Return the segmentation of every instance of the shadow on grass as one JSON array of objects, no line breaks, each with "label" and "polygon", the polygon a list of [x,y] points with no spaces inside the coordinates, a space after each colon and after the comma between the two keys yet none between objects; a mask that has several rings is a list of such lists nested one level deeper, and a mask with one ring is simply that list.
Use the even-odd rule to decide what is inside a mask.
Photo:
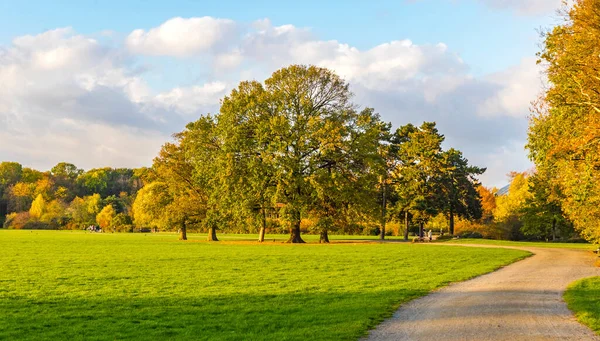
[{"label": "shadow on grass", "polygon": [[[0,310],[3,316],[0,326],[0,339],[15,340],[46,340],[67,339],[104,340],[125,339],[148,340],[170,339],[185,340],[355,340],[386,318],[391,316],[400,303],[425,295],[428,291],[418,290],[400,290],[365,293],[291,293],[287,295],[258,295],[212,296],[200,300],[196,298],[110,298],[31,300],[24,298],[0,299]],[[198,290],[207,290],[218,293],[219,288],[203,288],[200,282]]]}]

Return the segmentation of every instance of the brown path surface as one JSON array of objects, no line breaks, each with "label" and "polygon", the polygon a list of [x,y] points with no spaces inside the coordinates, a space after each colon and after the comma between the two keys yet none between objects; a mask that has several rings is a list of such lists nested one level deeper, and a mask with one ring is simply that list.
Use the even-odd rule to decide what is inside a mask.
[{"label": "brown path surface", "polygon": [[600,276],[600,269],[593,266],[594,256],[589,252],[579,250],[519,247],[517,248],[533,252],[533,256],[489,274],[464,282],[451,285],[401,306],[394,316],[374,329],[365,340],[562,340],[600,340],[592,331],[577,322],[562,299],[563,292],[570,283],[578,279],[594,276]]}]

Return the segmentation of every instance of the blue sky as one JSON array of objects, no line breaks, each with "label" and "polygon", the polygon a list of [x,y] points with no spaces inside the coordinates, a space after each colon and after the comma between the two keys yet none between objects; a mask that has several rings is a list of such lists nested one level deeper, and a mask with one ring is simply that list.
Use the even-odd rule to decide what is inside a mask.
[{"label": "blue sky", "polygon": [[136,167],[150,164],[160,145],[187,122],[206,112],[218,110],[218,100],[241,80],[249,78],[263,79],[277,68],[292,63],[313,63],[334,69],[352,84],[360,105],[373,107],[395,125],[432,119],[438,122],[448,144],[463,150],[469,159],[490,170],[482,179],[486,184],[500,186],[506,181],[504,174],[511,170],[524,170],[530,166],[523,148],[526,138],[527,108],[543,81],[534,62],[539,43],[538,29],[551,27],[557,20],[553,13],[560,0],[417,0],[395,1],[255,1],[67,1],[0,1],[0,84],[0,122],[6,123],[0,130],[0,160],[12,159],[26,165],[46,169],[61,161],[71,161],[81,167],[118,166]]}]

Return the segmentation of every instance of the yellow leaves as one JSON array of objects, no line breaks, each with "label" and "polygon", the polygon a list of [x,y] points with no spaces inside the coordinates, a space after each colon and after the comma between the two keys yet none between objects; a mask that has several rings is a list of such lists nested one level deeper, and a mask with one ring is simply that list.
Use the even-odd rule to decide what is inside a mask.
[{"label": "yellow leaves", "polygon": [[20,182],[11,187],[11,193],[13,196],[20,197],[33,197],[34,195],[35,188],[35,184],[33,184]]},{"label": "yellow leaves", "polygon": [[529,185],[526,173],[515,173],[510,185],[509,193],[504,196],[500,196],[496,198],[496,207],[494,211],[494,219],[499,222],[505,221],[514,216],[519,215],[519,211],[526,201],[532,195],[529,191]]},{"label": "yellow leaves", "polygon": [[41,219],[45,209],[46,203],[42,195],[40,193],[33,202],[29,211],[31,217],[35,219]]},{"label": "yellow leaves", "polygon": [[116,211],[114,209],[112,205],[107,205],[98,213],[96,217],[96,221],[101,228],[105,230],[113,225],[112,224],[112,223],[116,215]]}]

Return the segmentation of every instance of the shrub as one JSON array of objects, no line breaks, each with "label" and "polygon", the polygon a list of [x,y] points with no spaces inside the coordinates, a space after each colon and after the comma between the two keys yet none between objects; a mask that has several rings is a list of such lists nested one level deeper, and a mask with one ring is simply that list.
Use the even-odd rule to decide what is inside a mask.
[{"label": "shrub", "polygon": [[4,228],[15,229],[24,229],[26,225],[31,218],[29,212],[21,212],[17,213],[11,213],[7,215],[3,225]]},{"label": "shrub", "polygon": [[454,238],[452,235],[446,234],[448,235],[438,236],[436,240],[442,241],[445,240],[450,240]]},{"label": "shrub", "polygon": [[459,236],[462,238],[466,238],[479,239],[483,238],[483,235],[480,233],[476,231],[464,231],[466,232],[462,232]]}]

